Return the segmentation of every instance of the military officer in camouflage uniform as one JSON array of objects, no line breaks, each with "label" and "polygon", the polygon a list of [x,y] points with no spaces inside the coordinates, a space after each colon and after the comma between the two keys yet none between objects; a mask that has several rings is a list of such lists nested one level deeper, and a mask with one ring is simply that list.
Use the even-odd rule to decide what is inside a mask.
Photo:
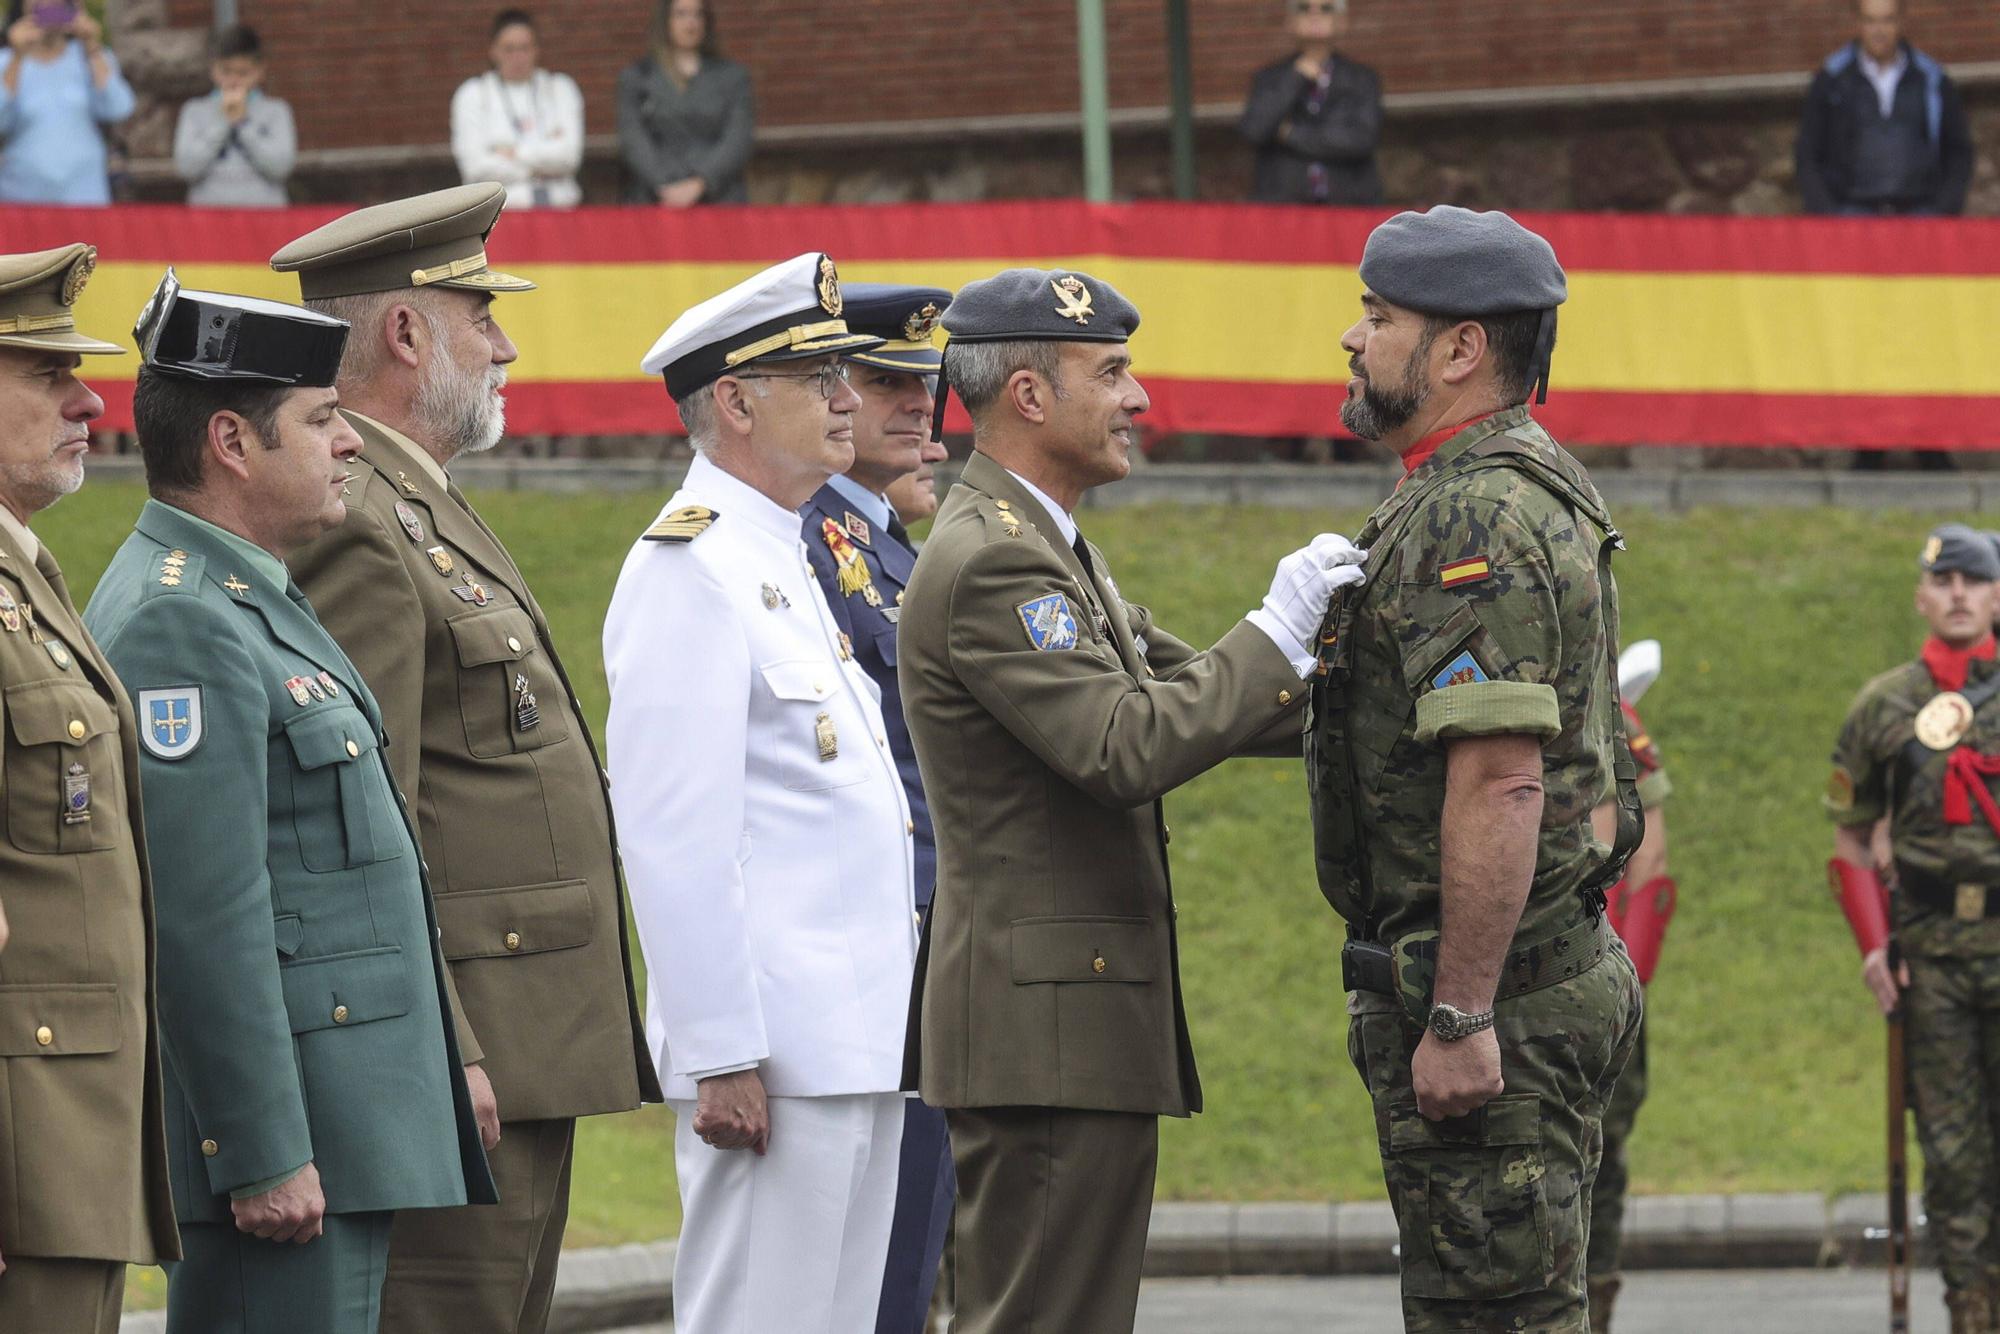
[{"label": "military officer in camouflage uniform", "polygon": [[[1341,339],[1354,369],[1342,415],[1350,430],[1398,450],[1408,475],[1356,538],[1370,552],[1366,585],[1337,599],[1322,630],[1307,749],[1321,888],[1350,927],[1342,965],[1350,995],[1350,1054],[1371,1096],[1389,1196],[1400,1225],[1404,1320],[1413,1331],[1587,1331],[1585,1257],[1603,1111],[1636,1037],[1640,985],[1601,910],[1641,822],[1613,675],[1618,614],[1607,558],[1620,540],[1586,472],[1533,421],[1526,402],[1546,377],[1565,280],[1550,246],[1503,214],[1443,208],[1395,216],[1371,234],[1361,265],[1364,317]],[[1615,786],[1620,790],[1619,837],[1611,848],[1593,834],[1590,812]]]},{"label": "military officer in camouflage uniform", "polygon": [[[0,256],[0,714],[0,797],[7,831],[0,841],[0,888],[19,931],[0,963],[0,1330],[112,1334],[119,1326],[127,1264],[174,1260],[179,1252],[167,1171],[154,1000],[153,904],[140,807],[137,728],[122,685],[84,627],[55,556],[28,527],[33,516],[83,484],[90,422],[103,413],[103,401],[76,377],[84,354],[121,354],[122,347],[78,333],[71,308],[96,263],[94,247],[76,244],[31,254]],[[7,943],[7,918],[0,915],[0,946]]]},{"label": "military officer in camouflage uniform", "polygon": [[945,376],[973,416],[975,452],[941,510],[907,588],[898,640],[901,691],[938,837],[938,884],[917,977],[908,1071],[928,1104],[946,1108],[958,1181],[955,1329],[964,1334],[1115,1333],[1132,1328],[1152,1198],[1160,1116],[1199,1112],[1202,1098],[1179,987],[1175,916],[1161,797],[1234,754],[1270,749],[1297,755],[1300,702],[1315,661],[1309,647],[1332,590],[1359,577],[1354,547],[1330,533],[1280,561],[1267,599],[1205,652],[1178,640],[1120,594],[1102,554],[1080,534],[1074,513],[1085,491],[1126,475],[1135,418],[1149,406],[1126,345],[1140,314],[1116,289],[1085,273],[1015,269],[964,287],[946,312]]},{"label": "military officer in camouflage uniform", "polygon": [[625,931],[624,886],[599,754],[542,610],[520,568],[448,473],[456,459],[495,446],[504,427],[501,387],[516,351],[496,318],[495,299],[535,285],[487,266],[484,245],[501,212],[505,191],[494,183],[462,186],[355,211],[294,240],[273,257],[274,268],[297,274],[308,305],[355,323],[338,382],[343,414],[363,440],[344,523],[297,552],[289,563],[320,616],[380,697],[391,737],[390,770],[410,800],[430,869],[445,954],[462,1008],[459,1033],[502,1197],[501,1207],[405,1214],[395,1225],[382,1321],[389,1334],[539,1334],[547,1326],[567,1216],[577,1117],[624,1111],[661,1098],[637,1010]]},{"label": "military officer in camouflage uniform", "polygon": [[[1986,1334],[2000,1325],[2000,1160],[1994,1125],[2000,1117],[2000,876],[2000,809],[1991,792],[1991,777],[2000,773],[2000,674],[1991,627],[2000,596],[2000,552],[1972,529],[1949,523],[1931,533],[1920,553],[1916,608],[1931,630],[1919,658],[1872,679],[1856,696],[1835,747],[1825,806],[1835,825],[1834,884],[1864,954],[1864,978],[1886,1014],[1901,1002],[1905,1016],[1910,1092],[1925,1163],[1924,1202],[1944,1281],[1953,1334]],[[1869,852],[1869,829],[1884,815],[1890,820],[1896,886],[1892,919]],[[1891,921],[1902,964],[1892,969],[1888,950]]]},{"label": "military officer in camouflage uniform", "polygon": [[147,833],[159,897],[160,989],[170,1168],[186,1258],[169,1268],[168,1334],[375,1334],[393,1212],[495,1198],[445,1002],[444,965],[412,826],[385,762],[381,711],[361,676],[323,628],[285,569],[283,555],[342,519],[346,468],[359,446],[331,387],[348,327],[339,321],[269,301],[180,290],[171,271],[141,317],[134,408],[151,497],[96,588],[86,620],[132,697],[139,717]]}]

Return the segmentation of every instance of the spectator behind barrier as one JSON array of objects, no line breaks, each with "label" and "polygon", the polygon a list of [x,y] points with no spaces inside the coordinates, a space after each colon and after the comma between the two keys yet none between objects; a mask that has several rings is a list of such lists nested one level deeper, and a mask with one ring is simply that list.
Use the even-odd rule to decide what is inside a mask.
[{"label": "spectator behind barrier", "polygon": [[451,102],[452,149],[465,183],[493,181],[505,185],[507,207],[575,208],[582,199],[577,174],[582,159],[584,122],[582,96],[573,78],[538,68],[538,32],[532,16],[523,9],[506,9],[494,16],[489,49],[491,69],[460,84]]},{"label": "spectator behind barrier", "polygon": [[89,205],[110,203],[106,145],[101,127],[121,122],[133,113],[135,99],[103,37],[101,26],[75,3],[11,0],[6,51],[0,55],[0,202]]},{"label": "spectator behind barrier", "polygon": [[742,175],[753,143],[754,107],[748,71],[720,56],[711,6],[704,0],[657,0],[650,36],[651,52],[621,72],[617,90],[619,148],[628,174],[627,200],[679,208],[699,203],[741,203],[748,198]]},{"label": "spectator behind barrier", "polygon": [[1953,215],[1963,212],[1974,159],[1970,128],[1955,85],[1938,62],[1902,38],[1902,0],[1856,0],[1859,36],[1829,56],[1810,86],[1795,151],[1798,182],[1807,213]]},{"label": "spectator behind barrier", "polygon": [[245,24],[218,31],[212,42],[211,76],[214,87],[208,95],[185,102],[180,112],[173,146],[176,173],[190,184],[187,202],[194,205],[226,207],[283,207],[288,201],[285,184],[296,160],[296,139],[293,118],[288,103],[261,90],[266,69],[257,32]]},{"label": "spectator behind barrier", "polygon": [[1348,0],[1286,0],[1287,31],[1298,46],[1293,56],[1255,73],[1239,129],[1256,150],[1251,198],[1264,202],[1348,205],[1380,204],[1384,197],[1375,157],[1382,127],[1381,84],[1374,70],[1338,54],[1334,45],[1349,30]]}]

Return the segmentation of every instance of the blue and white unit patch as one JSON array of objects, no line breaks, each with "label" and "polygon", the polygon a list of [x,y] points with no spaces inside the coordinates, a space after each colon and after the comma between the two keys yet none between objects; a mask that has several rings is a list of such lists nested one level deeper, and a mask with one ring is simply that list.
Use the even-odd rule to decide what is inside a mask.
[{"label": "blue and white unit patch", "polygon": [[1017,609],[1032,645],[1039,651],[1074,650],[1078,641],[1077,623],[1067,598],[1059,592],[1048,594],[1021,604]]},{"label": "blue and white unit patch", "polygon": [[1442,689],[1450,686],[1486,682],[1490,679],[1469,650],[1463,650],[1435,674],[1432,681],[1433,689]]},{"label": "blue and white unit patch", "polygon": [[203,736],[202,690],[198,684],[154,689],[143,689],[137,693],[141,743],[148,753],[161,760],[172,761],[184,758],[196,749]]}]

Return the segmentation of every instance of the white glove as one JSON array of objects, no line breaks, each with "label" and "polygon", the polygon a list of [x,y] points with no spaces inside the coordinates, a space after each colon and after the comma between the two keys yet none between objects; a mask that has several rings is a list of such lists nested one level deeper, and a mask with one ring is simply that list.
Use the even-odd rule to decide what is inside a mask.
[{"label": "white glove", "polygon": [[1311,647],[1335,590],[1364,582],[1365,573],[1360,565],[1368,554],[1337,534],[1320,534],[1309,545],[1283,558],[1277,565],[1271,588],[1260,607],[1246,618],[1263,630],[1304,675],[1311,669],[1314,657]]}]

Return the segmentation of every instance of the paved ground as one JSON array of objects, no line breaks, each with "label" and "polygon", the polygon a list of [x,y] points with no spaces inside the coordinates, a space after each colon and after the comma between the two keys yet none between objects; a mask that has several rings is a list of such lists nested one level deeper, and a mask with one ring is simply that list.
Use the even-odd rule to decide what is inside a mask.
[{"label": "paved ground", "polygon": [[[1870,1334],[1887,1329],[1886,1279],[1879,1272],[1842,1270],[1648,1272],[1633,1275],[1619,1307],[1617,1334]],[[1393,1278],[1162,1280],[1145,1285],[1137,1334],[1379,1334],[1400,1329],[1396,1282]],[[1936,1273],[1928,1270],[1916,1275],[1911,1334],[1944,1334],[1946,1327]],[[671,1326],[656,1326],[619,1334],[671,1334]]]}]

